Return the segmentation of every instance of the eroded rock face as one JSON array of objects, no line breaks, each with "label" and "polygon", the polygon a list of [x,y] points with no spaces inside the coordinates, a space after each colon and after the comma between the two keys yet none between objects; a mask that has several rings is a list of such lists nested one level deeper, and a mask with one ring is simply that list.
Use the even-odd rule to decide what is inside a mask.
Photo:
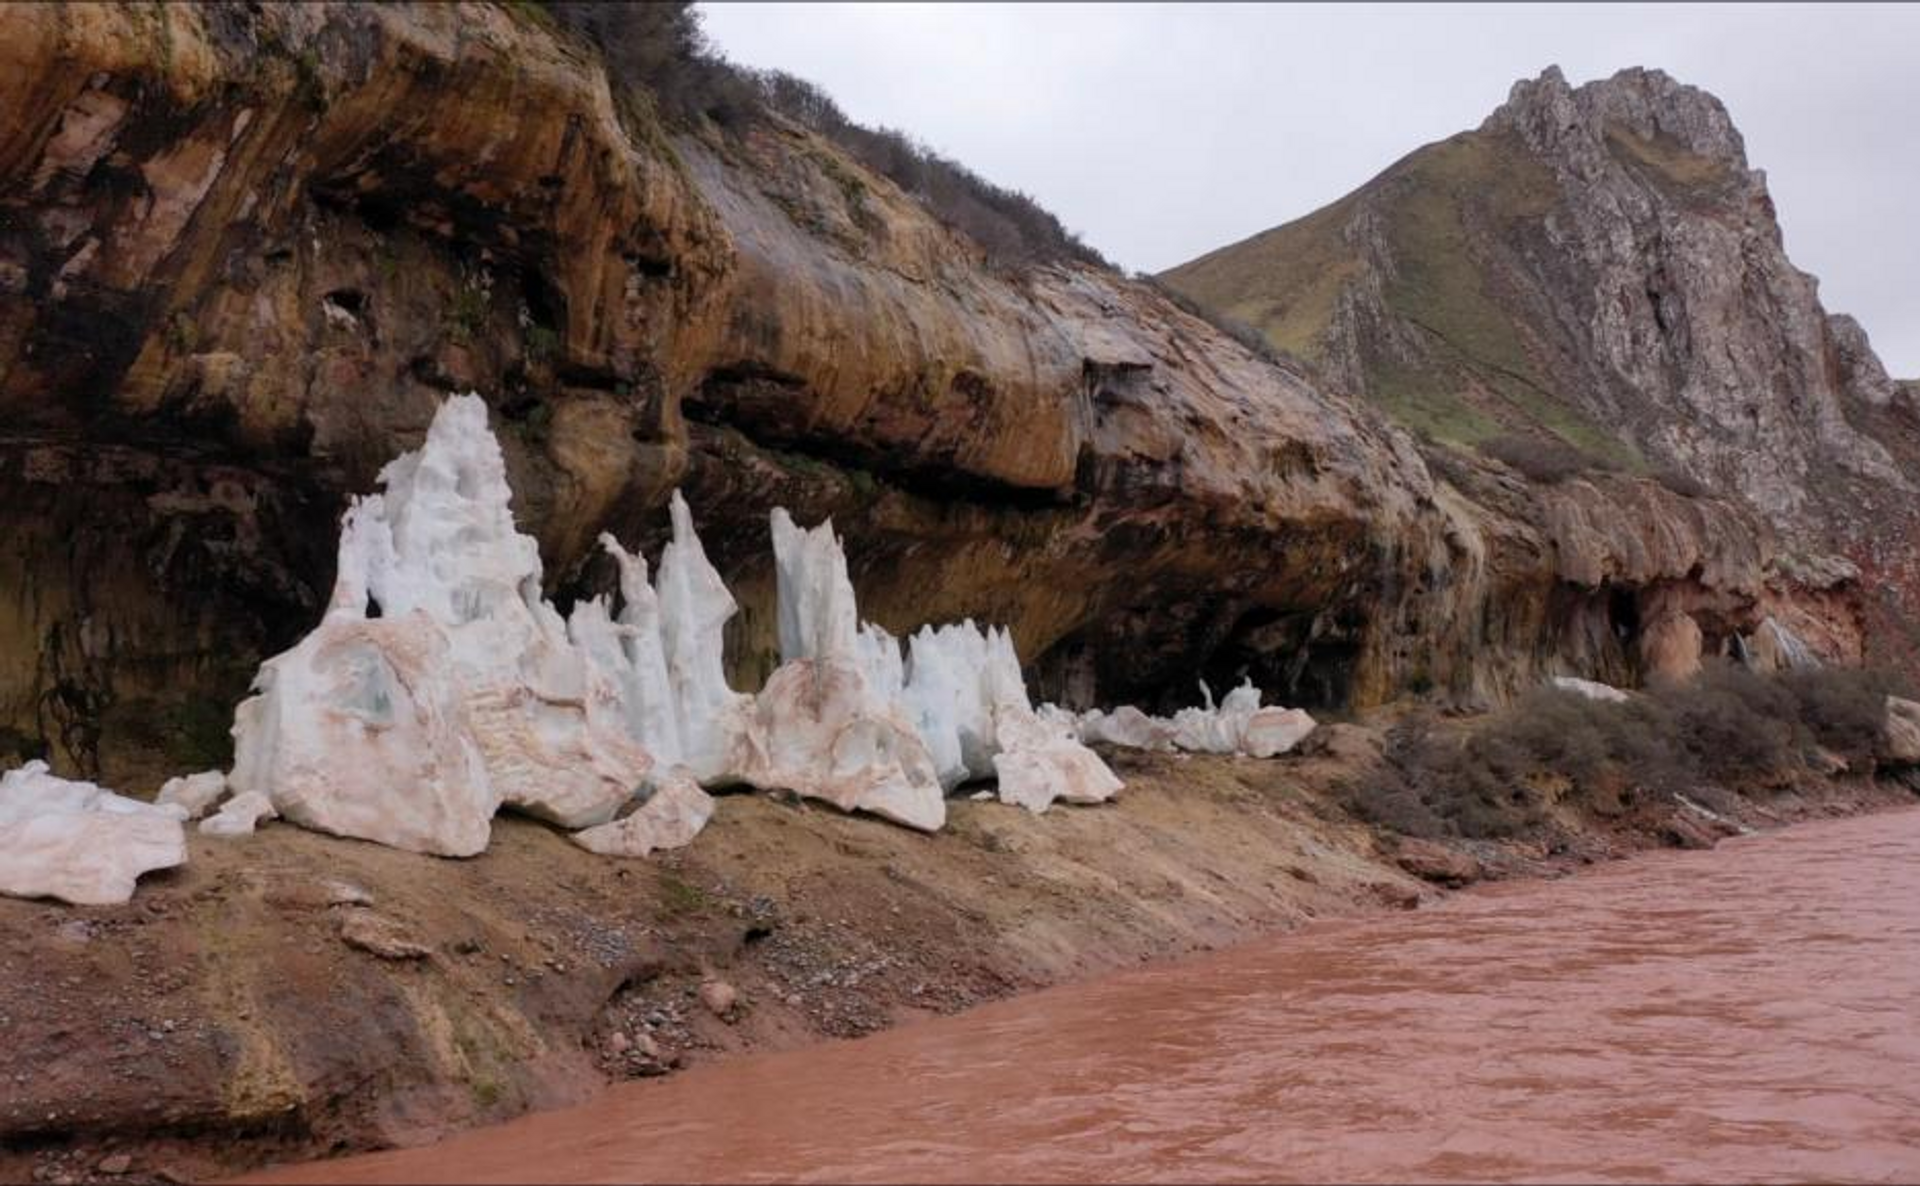
[{"label": "eroded rock face", "polygon": [[[1763,173],[1749,167],[1742,139],[1721,102],[1658,71],[1633,69],[1575,88],[1553,67],[1519,84],[1481,127],[1421,148],[1327,209],[1170,270],[1166,280],[1198,300],[1251,322],[1440,443],[1426,449],[1450,482],[1485,507],[1503,503],[1473,459],[1479,443],[1496,438],[1574,450],[1592,467],[1660,472],[1659,483],[1588,477],[1556,482],[1503,509],[1574,549],[1555,556],[1560,584],[1544,598],[1561,660],[1588,675],[1620,684],[1687,671],[1694,644],[1670,605],[1693,617],[1709,655],[1773,611],[1760,577],[1776,560],[1841,553],[1879,583],[1852,587],[1838,605],[1818,582],[1773,590],[1835,624],[1822,632],[1842,640],[1886,603],[1908,617],[1920,606],[1913,478],[1920,455],[1920,420],[1885,375],[1858,324],[1823,309],[1813,280],[1787,259]],[[1650,625],[1666,632],[1615,655],[1596,626],[1632,637]],[[1611,604],[1567,604],[1605,580]],[[1676,550],[1702,550],[1700,570],[1663,560]],[[1745,514],[1706,501],[1718,495],[1737,502]],[[1874,619],[1888,645],[1901,636]]]},{"label": "eroded rock face", "polygon": [[142,873],[182,865],[187,859],[183,807],[154,805],[121,797],[90,783],[65,780],[53,776],[44,762],[31,762],[0,777],[0,895],[54,898],[74,905],[104,905],[128,902]]},{"label": "eroded rock face", "polygon": [[[748,688],[777,667],[779,615],[762,531],[773,506],[839,524],[870,621],[901,638],[928,620],[1005,624],[1046,697],[1076,707],[1133,702],[1168,712],[1199,671],[1218,681],[1246,672],[1289,704],[1373,704],[1406,691],[1484,707],[1563,668],[1630,682],[1637,597],[1674,585],[1714,604],[1695,616],[1710,652],[1753,623],[1768,546],[1739,513],[1700,514],[1628,477],[1543,494],[1491,469],[1436,482],[1413,441],[1332,385],[1259,358],[1139,282],[1079,264],[1005,276],[888,182],[779,120],[688,131],[648,123],[643,104],[617,105],[595,57],[509,5],[145,7],[0,6],[0,549],[20,562],[0,571],[0,734],[79,769],[154,761],[134,726],[157,710],[230,705],[262,658],[294,648],[335,587],[332,526],[390,458],[418,446],[448,392],[489,391],[523,528],[539,547],[538,596],[606,592],[584,568],[603,531],[651,551],[668,492],[685,488],[711,551],[654,572],[662,622],[690,604],[710,607],[680,638],[736,633],[728,670],[664,659],[716,711],[640,733],[708,779],[725,770]],[[595,777],[548,800],[499,753],[482,757],[530,808],[573,820],[599,815]],[[468,706],[510,723],[595,694],[548,678],[533,701]],[[433,644],[374,633],[346,645],[361,666],[398,668]],[[1859,557],[1870,580],[1913,565],[1911,548]],[[1835,330],[1840,369],[1867,376],[1870,352]],[[424,773],[451,788],[468,758],[448,752]],[[731,619],[702,591],[710,571],[738,597]],[[1766,249],[1763,209],[1727,233]],[[1716,587],[1675,558],[1693,550],[1705,573],[1752,573]],[[633,637],[582,622],[603,655]],[[1633,334],[1659,324],[1631,288]],[[167,753],[166,770],[201,768],[207,756]],[[1373,309],[1359,289],[1340,305],[1356,320]],[[1897,390],[1873,415],[1904,416]]]}]

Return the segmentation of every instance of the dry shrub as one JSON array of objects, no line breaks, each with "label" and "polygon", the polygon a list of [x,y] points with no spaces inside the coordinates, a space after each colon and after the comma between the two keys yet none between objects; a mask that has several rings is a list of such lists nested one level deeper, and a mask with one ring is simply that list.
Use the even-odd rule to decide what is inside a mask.
[{"label": "dry shrub", "polygon": [[726,61],[703,35],[697,10],[684,0],[639,3],[628,0],[554,0],[546,7],[558,26],[599,49],[611,82],[647,88],[661,114],[684,125],[707,119],[723,126],[740,126],[774,111],[828,138],[869,169],[890,179],[944,224],[974,241],[993,264],[1014,268],[1067,260],[1107,267],[1107,262],[1026,194],[1000,187],[894,130],[856,125],[820,87],[782,71],[754,71]]},{"label": "dry shrub", "polygon": [[1468,727],[1443,728],[1429,715],[1412,716],[1389,732],[1383,766],[1348,792],[1346,805],[1364,819],[1412,836],[1494,838],[1515,834],[1539,822],[1549,804],[1564,803],[1602,817],[1622,814],[1645,796],[1720,794],[1707,788],[1747,791],[1788,781],[1805,770],[1804,754],[1818,744],[1860,765],[1870,762],[1883,728],[1885,695],[1898,687],[1886,673],[1834,667],[1766,677],[1731,664],[1711,664],[1692,680],[1660,687],[1623,703],[1597,701],[1553,688],[1531,690],[1506,710]]},{"label": "dry shrub", "polygon": [[1799,719],[1810,732],[1814,741],[1858,767],[1869,765],[1882,747],[1886,717],[1886,696],[1904,694],[1908,687],[1896,675],[1883,670],[1824,667],[1787,673],[1781,680],[1797,701]]}]

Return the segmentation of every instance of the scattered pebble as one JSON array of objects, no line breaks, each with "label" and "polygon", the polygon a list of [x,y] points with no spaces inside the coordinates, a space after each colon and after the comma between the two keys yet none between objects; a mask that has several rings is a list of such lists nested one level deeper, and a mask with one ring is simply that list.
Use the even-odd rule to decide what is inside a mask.
[{"label": "scattered pebble", "polygon": [[715,979],[704,981],[699,988],[699,998],[704,1006],[717,1017],[726,1019],[738,1003],[738,994],[736,989],[724,981]]}]

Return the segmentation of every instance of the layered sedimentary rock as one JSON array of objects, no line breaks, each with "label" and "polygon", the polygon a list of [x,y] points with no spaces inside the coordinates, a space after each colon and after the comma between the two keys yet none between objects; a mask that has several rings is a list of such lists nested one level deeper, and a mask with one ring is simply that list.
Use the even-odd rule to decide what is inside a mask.
[{"label": "layered sedimentary rock", "polygon": [[[206,768],[219,737],[141,726],[164,716],[216,720],[264,657],[294,646],[330,600],[337,515],[391,457],[419,445],[447,392],[488,391],[547,596],[605,593],[587,564],[602,531],[652,550],[667,492],[683,486],[739,607],[724,678],[687,670],[721,704],[778,666],[777,611],[763,524],[775,505],[840,526],[869,619],[900,637],[927,621],[989,620],[1007,626],[1049,700],[1172,711],[1198,673],[1220,685],[1247,676],[1289,704],[1371,704],[1405,692],[1485,706],[1562,669],[1629,683],[1641,676],[1637,627],[1658,601],[1693,616],[1711,653],[1771,612],[1818,645],[1858,646],[1855,583],[1805,593],[1755,515],[1681,496],[1631,473],[1540,488],[1483,459],[1431,456],[1334,383],[1261,358],[1144,284],[1080,263],[1001,271],[898,188],[780,118],[667,126],[616,95],[595,55],[518,6],[252,6],[17,5],[0,8],[0,524],[0,754],[47,751],[71,767]],[[1599,205],[1570,207],[1532,252],[1548,261],[1618,238]],[[407,665],[384,617],[345,630],[331,663]],[[1766,205],[1736,176],[1732,226],[1768,260]],[[1618,295],[1572,272],[1533,284],[1560,303],[1599,310]],[[1835,329],[1834,373],[1871,377],[1871,352]],[[1911,400],[1889,385],[1865,415],[1896,437]],[[1333,269],[1329,292],[1357,276],[1351,321],[1386,270]],[[1908,550],[1856,554],[1870,580],[1908,563]],[[1650,297],[1628,284],[1634,334],[1659,330]],[[712,771],[726,730],[677,742]],[[468,758],[447,752],[422,773],[457,784]],[[1441,309],[1477,310],[1472,285],[1440,291]],[[1887,507],[1890,487],[1860,495],[1862,516]],[[529,705],[477,705],[511,722]],[[1666,181],[1629,160],[1643,189]],[[1682,102],[1650,90],[1649,111]]]},{"label": "layered sedimentary rock", "polygon": [[0,777],[0,895],[55,898],[75,905],[105,905],[129,901],[141,874],[182,864],[187,860],[182,807],[150,804],[120,796],[90,783],[53,777],[44,762],[31,762]]}]

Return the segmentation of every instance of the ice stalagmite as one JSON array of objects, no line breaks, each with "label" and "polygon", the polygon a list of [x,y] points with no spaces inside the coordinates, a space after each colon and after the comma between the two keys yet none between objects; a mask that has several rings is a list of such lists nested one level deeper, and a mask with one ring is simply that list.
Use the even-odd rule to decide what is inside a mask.
[{"label": "ice stalagmite", "polygon": [[680,750],[679,760],[702,785],[735,782],[749,759],[744,748],[753,697],[732,690],[724,670],[724,627],[737,611],[737,604],[717,571],[712,567],[695,532],[687,504],[676,489],[671,498],[672,539],[663,552],[659,566],[658,597],[662,643]]},{"label": "ice stalagmite", "polygon": [[782,509],[772,513],[783,664],[759,699],[757,725],[775,765],[767,780],[923,827],[936,827],[944,816],[943,793],[971,779],[997,777],[1002,799],[1040,812],[1057,798],[1093,803],[1111,796],[1121,783],[1066,725],[1039,716],[1028,697],[1010,634],[997,628],[984,633],[972,623],[924,628],[910,638],[905,657],[897,640],[876,625],[860,623],[844,552],[829,523],[801,530]]},{"label": "ice stalagmite", "polygon": [[236,710],[234,790],[265,793],[282,816],[306,826],[437,855],[472,855],[486,847],[493,812],[504,803],[571,828],[607,822],[641,785],[653,763],[625,726],[621,693],[570,638],[564,621],[542,595],[538,546],[514,527],[503,459],[478,395],[450,397],[437,412],[422,448],[392,461],[379,475],[385,493],[357,500],[344,518],[335,591],[323,622],[295,648],[263,664],[252,697]]},{"label": "ice stalagmite", "polygon": [[579,601],[569,619],[569,635],[614,683],[619,694],[620,712],[630,736],[647,749],[660,770],[682,765],[686,749],[681,736],[680,715],[670,680],[659,598],[649,582],[645,558],[626,551],[612,535],[600,536],[601,547],[618,563],[621,608],[616,618],[610,615],[605,599]]},{"label": "ice stalagmite", "polygon": [[898,704],[903,668],[897,642],[876,627],[860,628],[843,552],[829,522],[807,531],[797,528],[783,510],[775,509],[771,519],[778,593],[778,624],[783,661],[754,702],[754,754],[745,772],[752,783],[768,789],[783,788],[851,810],[867,811],[922,830],[937,830],[945,820],[945,800],[938,775],[917,730]]}]

